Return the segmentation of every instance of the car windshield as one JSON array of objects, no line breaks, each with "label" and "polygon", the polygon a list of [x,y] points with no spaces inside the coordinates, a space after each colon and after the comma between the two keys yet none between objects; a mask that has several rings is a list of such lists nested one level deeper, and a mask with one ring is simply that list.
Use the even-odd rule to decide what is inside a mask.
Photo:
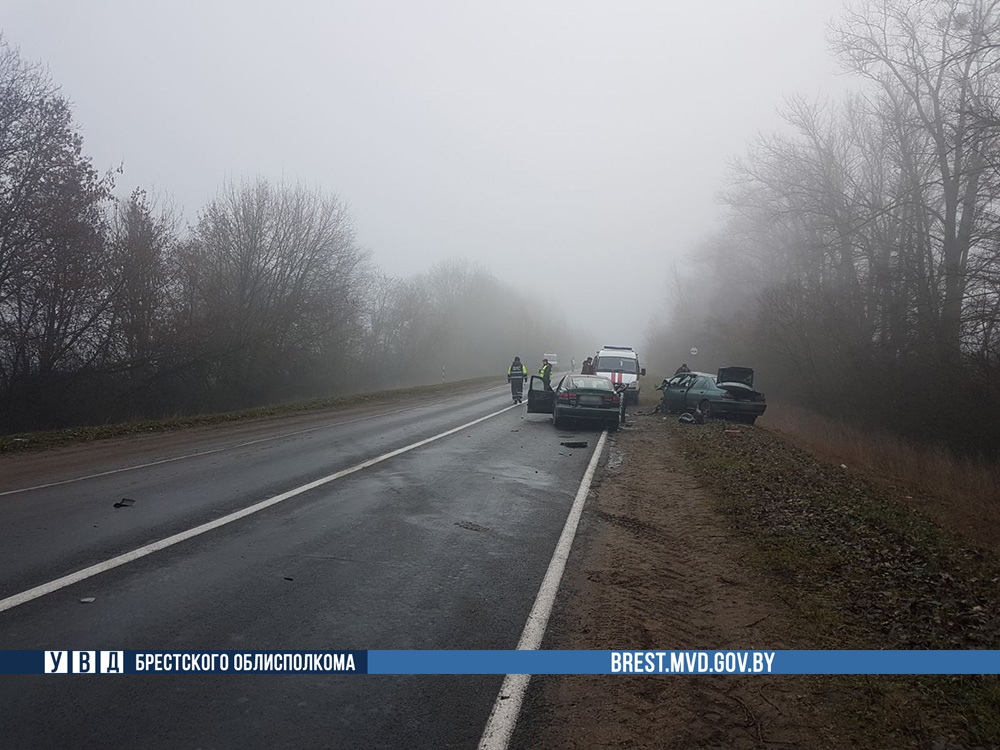
[{"label": "car windshield", "polygon": [[566,388],[584,388],[588,389],[613,390],[613,383],[608,379],[603,377],[575,376],[567,381]]},{"label": "car windshield", "polygon": [[597,358],[597,363],[594,369],[600,372],[612,372],[637,373],[637,359],[613,356],[602,356]]}]

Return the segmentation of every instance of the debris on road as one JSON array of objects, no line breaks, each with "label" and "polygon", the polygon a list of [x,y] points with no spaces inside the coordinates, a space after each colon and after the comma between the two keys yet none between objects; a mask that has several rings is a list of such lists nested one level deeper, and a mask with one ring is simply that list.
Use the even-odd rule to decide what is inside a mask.
[{"label": "debris on road", "polygon": [[623,463],[625,455],[624,451],[613,446],[609,451],[609,455],[606,467],[609,469],[617,469],[621,467]]},{"label": "debris on road", "polygon": [[588,447],[588,441],[563,441],[559,444],[566,447],[575,448],[584,448]]},{"label": "debris on road", "polygon": [[116,508],[129,507],[133,505],[135,501],[129,498],[122,498],[120,501],[115,503],[114,506]]},{"label": "debris on road", "polygon": [[289,581],[294,581],[294,579],[295,578],[286,576],[285,575],[284,580]]},{"label": "debris on road", "polygon": [[727,429],[723,431],[723,434],[740,434],[742,430],[736,429]]},{"label": "debris on road", "polygon": [[455,522],[454,525],[467,530],[485,533],[491,529],[471,522],[466,521]]},{"label": "debris on road", "polygon": [[82,603],[86,604],[93,603],[96,599],[96,597],[84,597],[79,600],[81,604]]}]

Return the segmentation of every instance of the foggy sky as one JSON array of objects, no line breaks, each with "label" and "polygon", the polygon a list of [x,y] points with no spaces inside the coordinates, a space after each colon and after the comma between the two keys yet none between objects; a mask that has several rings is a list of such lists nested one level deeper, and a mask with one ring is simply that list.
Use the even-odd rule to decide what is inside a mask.
[{"label": "foggy sky", "polygon": [[[742,153],[754,133],[779,128],[778,108],[787,93],[836,94],[847,86],[826,48],[823,22],[838,15],[842,0],[744,0],[624,2],[372,2],[208,0],[0,0],[0,29],[26,59],[43,61],[73,103],[87,151],[100,171],[124,162],[120,193],[141,185],[172,197],[189,221],[227,178],[283,178],[334,191],[351,204],[360,242],[389,273],[407,275],[459,256],[481,262],[498,275],[571,311],[593,330],[594,343],[642,344],[650,319],[662,307],[667,269],[711,230],[727,160]],[[627,273],[617,278],[613,261],[627,258]],[[616,333],[615,318],[629,326],[626,334]]]}]

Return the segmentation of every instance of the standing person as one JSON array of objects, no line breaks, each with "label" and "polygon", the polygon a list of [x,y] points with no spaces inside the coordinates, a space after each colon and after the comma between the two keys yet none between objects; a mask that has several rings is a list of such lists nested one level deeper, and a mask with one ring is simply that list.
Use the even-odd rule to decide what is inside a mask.
[{"label": "standing person", "polygon": [[508,370],[507,377],[509,383],[511,387],[511,393],[514,403],[519,403],[522,401],[523,387],[524,382],[527,377],[527,370],[520,360],[519,356],[515,356]]},{"label": "standing person", "polygon": [[582,364],[581,369],[581,374],[594,374],[593,363],[593,358],[588,356]]},{"label": "standing person", "polygon": [[686,363],[682,363],[682,364],[675,372],[675,376],[681,374],[692,372],[691,371]]},{"label": "standing person", "polygon": [[575,358],[571,358],[571,373],[575,373]]},{"label": "standing person", "polygon": [[551,390],[551,384],[550,386],[552,367],[547,358],[543,358],[543,363],[541,369],[539,370],[539,374],[542,378],[545,390]]}]

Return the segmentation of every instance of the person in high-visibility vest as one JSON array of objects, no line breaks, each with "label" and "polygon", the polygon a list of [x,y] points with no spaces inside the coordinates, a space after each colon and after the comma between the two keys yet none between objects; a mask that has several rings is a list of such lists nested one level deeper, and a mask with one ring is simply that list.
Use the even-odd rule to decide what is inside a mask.
[{"label": "person in high-visibility vest", "polygon": [[571,373],[575,373],[575,358],[571,358]]},{"label": "person in high-visibility vest", "polygon": [[550,386],[552,367],[547,358],[544,358],[542,367],[539,371],[539,375],[542,377],[545,390],[551,390],[551,384]]},{"label": "person in high-visibility vest", "polygon": [[522,399],[523,385],[527,377],[527,371],[525,367],[518,356],[515,356],[513,361],[508,369],[507,378],[511,388],[511,393],[514,403],[520,403]]}]

